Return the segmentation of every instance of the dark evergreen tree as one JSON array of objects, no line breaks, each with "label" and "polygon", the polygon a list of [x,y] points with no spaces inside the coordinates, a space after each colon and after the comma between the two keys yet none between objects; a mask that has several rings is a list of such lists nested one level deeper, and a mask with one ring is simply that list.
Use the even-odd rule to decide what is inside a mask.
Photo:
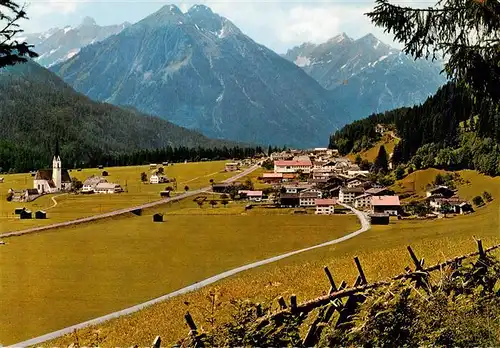
[{"label": "dark evergreen tree", "polygon": [[380,146],[378,154],[374,162],[374,166],[376,170],[385,173],[388,171],[388,155],[384,146]]}]

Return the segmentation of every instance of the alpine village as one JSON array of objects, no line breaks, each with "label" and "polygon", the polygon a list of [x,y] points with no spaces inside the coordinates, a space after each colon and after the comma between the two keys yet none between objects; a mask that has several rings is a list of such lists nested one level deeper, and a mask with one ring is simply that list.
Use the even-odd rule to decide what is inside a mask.
[{"label": "alpine village", "polygon": [[80,2],[40,2],[26,5],[16,0],[0,1],[0,294],[1,300],[0,347],[500,347],[500,2],[496,0],[447,0],[426,4],[377,0],[350,4],[331,2],[262,2],[194,4]]}]

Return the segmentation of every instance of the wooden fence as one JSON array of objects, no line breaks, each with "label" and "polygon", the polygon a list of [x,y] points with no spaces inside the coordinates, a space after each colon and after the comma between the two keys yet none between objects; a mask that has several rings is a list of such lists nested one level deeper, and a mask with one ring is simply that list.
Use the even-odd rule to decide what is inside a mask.
[{"label": "wooden fence", "polygon": [[[330,285],[328,294],[297,305],[296,295],[291,295],[288,304],[283,297],[278,297],[279,310],[265,316],[260,303],[256,305],[258,319],[255,324],[257,330],[262,329],[272,323],[279,326],[288,315],[297,316],[303,320],[313,310],[320,308],[319,313],[310,325],[301,343],[305,346],[313,346],[317,344],[322,330],[328,322],[332,320],[335,312],[340,312],[334,327],[338,327],[348,321],[350,316],[354,314],[359,305],[365,301],[364,293],[368,290],[374,289],[389,285],[396,280],[409,279],[414,281],[417,288],[427,289],[430,282],[430,273],[435,271],[442,270],[447,266],[455,269],[460,266],[462,261],[472,257],[479,256],[476,267],[487,267],[486,257],[487,253],[500,248],[500,243],[485,250],[481,240],[476,240],[478,251],[454,258],[432,266],[424,268],[424,259],[419,259],[409,245],[407,248],[414,265],[413,271],[409,266],[405,267],[405,272],[394,277],[389,281],[380,281],[369,284],[367,280],[358,257],[353,258],[359,275],[351,289],[344,279],[337,285],[328,267],[323,268]],[[203,346],[202,339],[204,334],[198,332],[198,328],[189,312],[184,316],[190,331],[189,337],[197,347]],[[158,335],[153,342],[152,348],[160,348],[161,339]],[[348,298],[344,303],[343,298]]]}]

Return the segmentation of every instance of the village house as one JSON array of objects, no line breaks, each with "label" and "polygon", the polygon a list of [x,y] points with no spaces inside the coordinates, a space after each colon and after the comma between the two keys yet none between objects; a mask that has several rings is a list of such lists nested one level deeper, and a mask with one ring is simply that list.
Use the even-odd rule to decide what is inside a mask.
[{"label": "village house", "polygon": [[238,163],[226,163],[225,166],[225,171],[227,172],[231,172],[239,170],[239,166]]},{"label": "village house", "polygon": [[339,192],[339,202],[345,204],[353,204],[355,200],[356,197],[361,195],[364,194],[364,189],[361,187],[356,187],[350,188],[346,187],[342,187]]},{"label": "village house", "polygon": [[386,132],[386,127],[382,124],[377,124],[375,127],[375,132],[379,134],[384,134],[385,130]]},{"label": "village house", "polygon": [[350,177],[355,177],[360,176],[369,177],[367,176],[371,173],[369,171],[361,170],[356,170],[351,167],[350,170],[347,171],[347,175]]},{"label": "village house", "polygon": [[280,183],[283,179],[283,174],[281,173],[263,173],[262,180],[267,184],[276,184]]},{"label": "village house", "polygon": [[96,186],[100,183],[104,183],[108,181],[102,177],[98,176],[92,175],[83,182],[83,186],[81,190],[82,193],[94,193]]},{"label": "village house", "polygon": [[263,195],[263,191],[259,191],[243,190],[239,190],[238,193],[242,199],[247,199],[251,201],[259,202],[262,201]]},{"label": "village house", "polygon": [[307,160],[299,160],[301,161],[296,160],[274,161],[274,173],[296,173],[301,170],[304,173],[310,173],[312,167],[312,163],[309,159]]},{"label": "village house", "polygon": [[314,212],[318,215],[329,215],[334,214],[334,209],[336,202],[334,199],[317,199],[315,203],[316,205],[316,212]]},{"label": "village house", "polygon": [[72,181],[70,176],[68,170],[62,168],[62,162],[60,157],[59,152],[58,144],[56,144],[56,150],[55,154],[53,158],[52,169],[42,169],[37,171],[35,175],[34,180],[33,188],[37,190],[39,194],[50,193],[54,193],[63,191],[67,191],[71,190],[72,186]]},{"label": "village house", "polygon": [[312,189],[314,185],[306,183],[302,183],[300,184],[295,184],[287,185],[283,185],[283,187],[286,191],[286,193],[299,193],[304,190]]},{"label": "village house", "polygon": [[360,187],[364,187],[369,181],[368,179],[364,179],[360,177],[358,178],[354,178],[347,180],[347,187],[350,188]]},{"label": "village house", "polygon": [[150,177],[150,184],[155,184],[164,183],[168,182],[168,179],[164,176],[155,174]]},{"label": "village house", "polygon": [[325,161],[316,159],[312,162],[313,164],[313,170],[318,169],[323,169],[324,165],[328,163],[328,161]]},{"label": "village house", "polygon": [[440,185],[442,186],[437,186],[433,188],[426,191],[426,196],[427,198],[438,197],[450,198],[450,197],[454,196],[455,192],[448,187],[446,186]]},{"label": "village house", "polygon": [[300,204],[300,197],[298,193],[281,193],[280,196],[280,203],[281,207],[298,207]]},{"label": "village house", "polygon": [[312,191],[304,191],[299,194],[299,205],[302,207],[314,207],[316,202],[316,200],[321,198],[321,194],[320,192]]},{"label": "village house", "polygon": [[213,192],[220,193],[227,193],[237,184],[233,183],[217,183],[213,185],[212,184],[212,188]]},{"label": "village house", "polygon": [[276,152],[271,154],[271,160],[276,161],[286,160],[290,160],[293,158],[293,154],[288,152]]},{"label": "village house", "polygon": [[372,196],[371,203],[372,208],[372,212],[376,214],[382,213],[383,214],[388,214],[392,216],[397,216],[399,212],[400,208],[400,201],[397,195],[391,196]]},{"label": "village house", "polygon": [[472,211],[472,205],[465,200],[461,199],[457,197],[453,197],[449,198],[436,198],[430,201],[430,205],[435,212],[440,212],[444,205],[448,205],[450,213],[459,214],[463,214]]},{"label": "village house", "polygon": [[100,194],[111,194],[120,193],[124,191],[122,187],[119,184],[106,182],[101,182],[95,186],[95,191],[93,192]]},{"label": "village house", "polygon": [[297,175],[293,173],[282,173],[283,177],[282,182],[290,182],[296,179]]},{"label": "village house", "polygon": [[366,190],[365,193],[369,194],[372,196],[380,196],[389,195],[393,195],[393,191],[390,190],[384,187],[380,188],[373,187]]},{"label": "village house", "polygon": [[366,209],[371,208],[372,197],[373,196],[367,193],[362,194],[362,195],[355,197],[354,202],[354,207],[357,209]]}]

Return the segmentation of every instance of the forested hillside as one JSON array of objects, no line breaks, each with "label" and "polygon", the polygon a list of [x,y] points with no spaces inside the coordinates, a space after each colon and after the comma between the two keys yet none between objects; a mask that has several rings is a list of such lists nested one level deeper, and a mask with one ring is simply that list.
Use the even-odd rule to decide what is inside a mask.
[{"label": "forested hillside", "polygon": [[432,167],[451,169],[475,169],[490,175],[500,175],[500,117],[498,105],[494,104],[485,98],[474,97],[464,88],[448,83],[424,103],[415,107],[398,109],[381,114],[374,115],[346,126],[331,136],[330,141],[330,147],[339,149],[342,154],[360,151],[373,145],[381,137],[375,131],[375,125],[380,124],[393,125],[395,132],[401,139],[394,149],[393,164],[409,163],[416,169]]},{"label": "forested hillside", "polygon": [[235,146],[237,143],[210,139],[197,132],[188,130],[156,117],[146,116],[131,108],[122,108],[103,103],[97,103],[76,92],[51,72],[32,62],[0,70],[0,163],[1,171],[24,171],[47,166],[51,163],[56,137],[60,139],[62,157],[67,167],[83,166],[100,161],[105,157],[110,158],[140,150],[161,148],[167,146],[177,147],[182,146],[191,148],[201,146],[205,148]]}]

